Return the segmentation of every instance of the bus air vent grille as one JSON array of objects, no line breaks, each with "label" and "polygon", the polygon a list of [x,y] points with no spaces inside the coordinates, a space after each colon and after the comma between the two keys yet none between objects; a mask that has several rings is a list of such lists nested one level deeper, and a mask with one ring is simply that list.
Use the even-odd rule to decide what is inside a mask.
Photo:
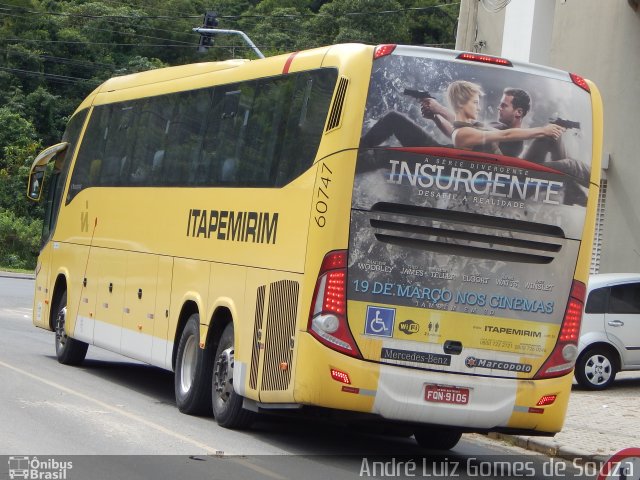
[{"label": "bus air vent grille", "polygon": [[[261,387],[262,391],[287,390],[290,384],[296,321],[298,306],[299,282],[283,280],[270,284],[264,342],[264,355]],[[280,367],[287,364],[287,368]]]},{"label": "bus air vent grille", "polygon": [[567,241],[561,228],[553,225],[539,224],[520,220],[495,217],[481,214],[384,203],[378,203],[372,210],[369,222],[377,241],[408,248],[426,250],[438,253],[498,261],[534,264],[550,264],[559,256]]},{"label": "bus air vent grille", "polygon": [[264,307],[264,302],[266,286],[262,285],[257,290],[256,305],[254,325],[253,338],[249,384],[250,388],[256,390],[257,388],[258,368],[260,352],[260,332],[262,327]]},{"label": "bus air vent grille", "polygon": [[345,77],[341,77],[336,90],[335,98],[330,111],[325,131],[328,132],[339,127],[341,122],[344,103],[349,80]]}]

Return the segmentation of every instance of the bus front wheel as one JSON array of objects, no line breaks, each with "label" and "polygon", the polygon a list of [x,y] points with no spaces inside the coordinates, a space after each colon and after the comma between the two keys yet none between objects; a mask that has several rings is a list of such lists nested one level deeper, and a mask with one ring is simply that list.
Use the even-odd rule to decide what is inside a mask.
[{"label": "bus front wheel", "polygon": [[243,397],[234,391],[233,382],[234,356],[234,331],[233,324],[229,323],[225,328],[219,342],[214,359],[212,386],[212,406],[215,419],[220,426],[231,429],[241,429],[249,427],[255,418],[255,413],[242,408]]},{"label": "bus front wheel", "polygon": [[199,314],[194,313],[189,318],[181,335],[177,350],[174,384],[176,403],[179,409],[183,413],[194,415],[206,415],[211,413],[211,385],[212,359],[208,348],[204,349],[200,348],[200,331]]},{"label": "bus front wheel", "polygon": [[67,293],[65,290],[60,297],[52,311],[54,315],[55,345],[57,359],[61,364],[70,365],[78,365],[82,363],[86,356],[88,345],[87,343],[68,337],[66,331],[67,303]]},{"label": "bus front wheel", "polygon": [[462,434],[461,432],[454,430],[442,428],[437,428],[431,429],[427,428],[419,430],[414,433],[414,436],[419,446],[425,449],[434,450],[449,450],[455,447],[461,438]]}]

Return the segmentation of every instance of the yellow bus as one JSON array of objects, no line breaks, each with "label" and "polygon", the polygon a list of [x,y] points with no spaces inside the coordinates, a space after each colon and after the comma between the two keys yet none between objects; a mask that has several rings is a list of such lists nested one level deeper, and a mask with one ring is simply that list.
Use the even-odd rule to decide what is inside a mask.
[{"label": "yellow bus", "polygon": [[280,410],[292,413],[321,412],[352,422],[368,421],[413,433],[421,447],[451,449],[465,432],[507,432],[549,436],[561,430],[569,396],[590,257],[599,182],[602,115],[600,95],[593,83],[563,71],[479,55],[421,47],[352,44],[331,46],[253,61],[235,60],[173,67],[109,79],[86,98],[71,118],[61,143],[45,150],[34,160],[27,195],[47,202],[42,248],[37,262],[33,323],[54,332],[57,357],[62,364],[82,363],[90,344],[175,372],[176,405],[183,413],[213,414],[220,426],[247,428],[257,413]]}]

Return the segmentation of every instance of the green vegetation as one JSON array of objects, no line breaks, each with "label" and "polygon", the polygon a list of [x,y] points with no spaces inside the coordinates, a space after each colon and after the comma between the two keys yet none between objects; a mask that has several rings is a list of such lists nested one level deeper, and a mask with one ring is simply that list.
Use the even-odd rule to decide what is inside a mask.
[{"label": "green vegetation", "polygon": [[459,4],[452,0],[219,0],[210,5],[198,0],[136,0],[132,2],[109,0],[103,2],[80,0],[4,0],[0,20],[0,44],[2,51],[0,66],[0,230],[0,268],[33,269],[40,240],[42,206],[28,201],[25,193],[29,167],[40,149],[60,141],[68,118],[83,98],[107,78],[165,66],[240,57],[256,58],[238,36],[217,36],[204,53],[196,51],[200,36],[190,30],[202,24],[204,11],[217,11],[219,28],[245,31],[266,56],[341,42],[424,44],[452,48]]}]

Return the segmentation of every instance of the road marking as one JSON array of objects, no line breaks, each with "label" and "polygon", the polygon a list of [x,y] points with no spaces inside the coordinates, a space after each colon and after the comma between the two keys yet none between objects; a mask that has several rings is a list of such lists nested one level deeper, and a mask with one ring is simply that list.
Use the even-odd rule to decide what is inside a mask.
[{"label": "road marking", "polygon": [[254,465],[242,457],[234,458],[232,453],[221,450],[194,440],[164,427],[158,424],[126,411],[123,409],[106,403],[82,393],[36,375],[4,362],[0,360],[0,365],[42,383],[100,406],[100,407],[124,416],[181,441],[196,446],[211,455],[220,456],[230,456],[229,458],[235,462],[263,475],[267,476],[276,480],[288,480],[281,476],[276,473],[262,467]]},{"label": "road marking", "polygon": [[182,441],[193,445],[204,450],[209,454],[218,455],[222,454],[222,450],[215,448],[192,439],[164,427],[158,424],[126,411],[123,409],[106,403],[82,393],[59,384],[33,374],[4,362],[0,361],[0,365],[40,382],[72,395],[100,406],[105,409],[109,410],[141,423],[151,428]]},{"label": "road marking", "polygon": [[10,316],[15,316],[27,318],[31,318],[31,309],[27,308],[15,309],[6,308],[2,308],[4,309],[0,309],[0,313],[1,312]]}]

